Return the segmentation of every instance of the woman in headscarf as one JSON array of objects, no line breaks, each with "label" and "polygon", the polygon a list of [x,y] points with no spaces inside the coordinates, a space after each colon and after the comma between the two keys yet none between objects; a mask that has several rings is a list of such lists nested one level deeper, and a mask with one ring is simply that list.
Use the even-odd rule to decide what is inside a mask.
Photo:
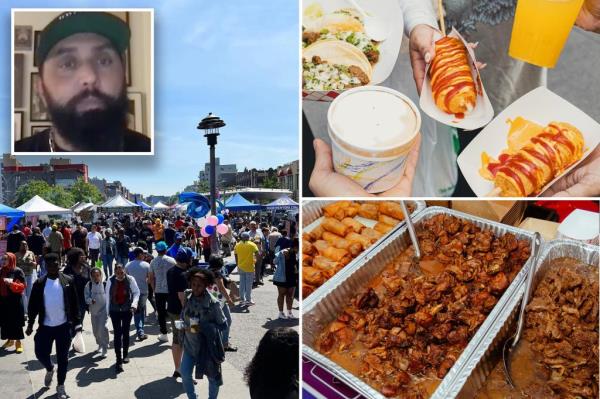
[{"label": "woman in headscarf", "polygon": [[0,338],[6,341],[2,348],[6,349],[10,347],[14,344],[16,348],[16,353],[23,353],[23,347],[21,341],[24,337],[23,328],[25,324],[25,314],[22,300],[22,296],[25,289],[25,276],[22,270],[16,267],[16,256],[12,253],[8,252],[0,258]]}]

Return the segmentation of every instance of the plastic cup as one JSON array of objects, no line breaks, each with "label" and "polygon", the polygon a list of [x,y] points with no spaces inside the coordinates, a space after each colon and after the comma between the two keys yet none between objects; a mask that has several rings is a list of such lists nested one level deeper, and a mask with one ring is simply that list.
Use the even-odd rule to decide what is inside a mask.
[{"label": "plastic cup", "polygon": [[509,56],[541,67],[553,68],[557,62],[582,5],[584,0],[518,0],[510,43]]},{"label": "plastic cup", "polygon": [[194,317],[191,317],[190,320],[190,329],[191,333],[198,333],[199,331],[199,319]]},{"label": "plastic cup", "polygon": [[184,327],[184,322],[181,320],[175,320],[175,328],[179,330],[183,329]]},{"label": "plastic cup", "polygon": [[376,193],[386,191],[398,183],[403,173],[407,156],[419,135],[421,123],[421,117],[417,107],[408,97],[394,90],[379,86],[365,86],[347,90],[333,101],[328,111],[328,132],[332,145],[333,162],[335,171],[350,178],[370,193]]}]

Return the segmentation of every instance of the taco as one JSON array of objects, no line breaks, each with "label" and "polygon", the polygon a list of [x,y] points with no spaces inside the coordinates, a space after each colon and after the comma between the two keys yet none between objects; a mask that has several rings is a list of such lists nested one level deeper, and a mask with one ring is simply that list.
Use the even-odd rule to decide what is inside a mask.
[{"label": "taco", "polygon": [[328,90],[342,90],[358,86],[366,85],[371,82],[372,72],[372,67],[365,55],[354,46],[348,43],[337,40],[326,40],[319,41],[307,47],[303,51],[303,88],[307,90],[321,91]]}]

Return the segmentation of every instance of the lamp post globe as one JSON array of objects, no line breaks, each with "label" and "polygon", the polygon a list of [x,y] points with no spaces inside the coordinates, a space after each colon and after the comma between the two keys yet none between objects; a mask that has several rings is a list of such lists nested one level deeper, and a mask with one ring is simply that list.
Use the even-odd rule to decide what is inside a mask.
[{"label": "lamp post globe", "polygon": [[[210,150],[210,192],[211,214],[216,216],[216,195],[217,191],[216,182],[215,147],[217,143],[217,139],[220,134],[219,129],[226,126],[225,122],[211,112],[199,122],[197,129],[203,130]],[[210,236],[211,248],[211,253],[218,254],[218,246],[216,232]]]}]

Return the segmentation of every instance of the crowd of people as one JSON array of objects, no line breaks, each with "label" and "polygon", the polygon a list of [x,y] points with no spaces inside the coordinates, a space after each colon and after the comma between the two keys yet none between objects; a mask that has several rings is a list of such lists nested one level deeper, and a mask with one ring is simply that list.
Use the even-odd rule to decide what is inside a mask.
[{"label": "crowd of people", "polygon": [[[255,305],[251,292],[263,285],[265,274],[273,274],[273,282],[278,288],[277,305],[280,319],[295,319],[292,306],[298,284],[298,242],[295,221],[266,219],[228,216],[224,222],[229,228],[227,234],[217,235],[217,245],[211,245],[211,237],[201,237],[199,222],[189,217],[161,214],[101,215],[96,222],[87,224],[75,220],[18,224],[5,236],[7,252],[0,257],[0,333],[5,351],[15,345],[17,354],[23,352],[23,339],[33,333],[36,322],[38,326],[34,336],[35,356],[45,369],[45,386],[50,387],[57,371],[57,398],[66,398],[65,383],[71,346],[77,351],[85,316],[89,314],[98,357],[107,358],[111,339],[108,320],[112,327],[112,345],[115,355],[114,372],[121,373],[129,362],[130,326],[133,318],[136,340],[141,341],[148,339],[145,329],[148,302],[156,314],[160,333],[155,337],[160,343],[168,343],[170,330],[174,371],[172,377],[181,379],[188,398],[196,398],[194,378],[208,377],[210,398],[216,398],[223,382],[221,367],[226,352],[234,352],[238,349],[229,341],[232,324],[231,307],[248,308]],[[252,398],[298,397],[298,334],[294,329],[279,327],[264,336],[255,357],[245,372]],[[261,363],[277,355],[282,356],[284,348],[288,353],[288,363],[278,373],[285,372],[275,386],[259,368],[268,366]],[[56,348],[56,370],[51,358],[53,344]],[[231,276],[237,268],[239,288]],[[269,385],[276,387],[269,395],[264,392]],[[279,352],[265,355],[261,350]],[[233,253],[235,261],[226,261]]]}]

